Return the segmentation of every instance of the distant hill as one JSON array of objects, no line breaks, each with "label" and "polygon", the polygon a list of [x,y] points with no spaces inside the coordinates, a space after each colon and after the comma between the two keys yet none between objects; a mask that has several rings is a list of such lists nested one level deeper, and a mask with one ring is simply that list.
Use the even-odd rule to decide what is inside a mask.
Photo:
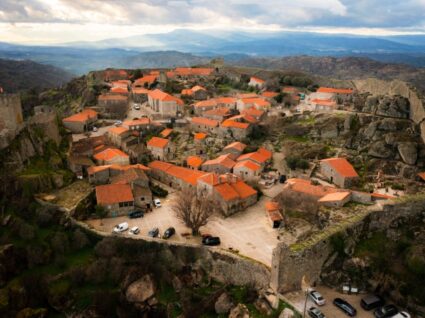
[{"label": "distant hill", "polygon": [[27,60],[23,61],[19,61],[7,59],[0,59],[0,86],[7,92],[15,92],[35,88],[40,88],[40,89],[60,86],[73,78],[73,75],[59,68],[50,65],[46,65]]}]

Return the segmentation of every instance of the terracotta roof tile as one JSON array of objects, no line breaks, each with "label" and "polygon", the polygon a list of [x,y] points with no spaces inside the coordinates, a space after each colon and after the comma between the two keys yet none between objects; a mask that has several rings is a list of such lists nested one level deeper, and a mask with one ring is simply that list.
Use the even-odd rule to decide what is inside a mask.
[{"label": "terracotta roof tile", "polygon": [[147,146],[149,147],[164,148],[168,145],[169,141],[170,140],[158,137],[153,137],[147,142]]},{"label": "terracotta roof tile", "polygon": [[255,81],[259,83],[265,83],[265,80],[259,78],[254,76],[253,75],[250,79],[251,81]]},{"label": "terracotta roof tile", "polygon": [[193,168],[198,168],[202,165],[203,159],[198,156],[188,156],[186,160],[188,166],[195,167]]},{"label": "terracotta roof tile", "polygon": [[118,127],[113,127],[109,129],[108,130],[109,133],[117,135],[120,135],[129,131],[128,129],[122,126],[116,126]]},{"label": "terracotta roof tile", "polygon": [[243,152],[243,151],[246,147],[246,145],[240,142],[234,142],[224,147],[224,149],[232,149],[232,148],[237,150],[238,151]]},{"label": "terracotta roof tile", "polygon": [[229,119],[228,119],[224,121],[223,122],[221,125],[223,127],[227,127],[241,129],[248,129],[250,125],[249,123],[244,123]]},{"label": "terracotta roof tile", "polygon": [[63,119],[64,122],[84,122],[97,117],[97,112],[91,109],[87,108],[88,109],[85,109],[79,113],[75,114]]},{"label": "terracotta roof tile", "polygon": [[126,100],[127,102],[128,98],[128,97],[123,95],[115,94],[101,94],[98,98],[98,100],[124,100],[122,101]]},{"label": "terracotta roof tile", "polygon": [[334,193],[330,193],[325,195],[318,200],[318,202],[329,202],[342,201],[344,200],[352,194],[349,192],[336,192]]},{"label": "terracotta roof tile", "polygon": [[129,202],[134,201],[132,190],[130,185],[126,184],[109,184],[96,187],[96,195],[97,203],[102,205],[106,205],[115,204],[122,202]]},{"label": "terracotta roof tile", "polygon": [[345,177],[358,177],[358,175],[353,166],[344,158],[327,158],[329,159],[324,159],[320,161],[328,164],[342,176]]},{"label": "terracotta roof tile", "polygon": [[193,117],[191,120],[191,121],[193,124],[197,124],[204,125],[212,127],[217,127],[219,124],[219,122],[215,120],[210,119],[201,117]]},{"label": "terracotta roof tile", "polygon": [[417,174],[424,182],[425,180],[425,172],[421,172]]},{"label": "terracotta roof tile", "polygon": [[353,89],[342,89],[326,87],[321,87],[317,89],[317,92],[322,93],[326,93],[343,94],[351,94],[353,93]]},{"label": "terracotta roof tile", "polygon": [[315,98],[317,99],[313,99],[311,102],[315,104],[327,106],[335,106],[337,105],[336,102],[330,99],[321,99]]},{"label": "terracotta roof tile", "polygon": [[197,132],[194,136],[194,139],[198,140],[202,140],[206,138],[207,136],[207,134],[200,132],[198,134]]},{"label": "terracotta roof tile", "polygon": [[234,165],[234,169],[238,169],[239,168],[244,167],[248,169],[253,171],[257,171],[262,168],[261,167],[261,166],[254,162],[249,160],[245,160],[243,161],[238,162]]},{"label": "terracotta roof tile", "polygon": [[168,128],[164,129],[164,130],[160,132],[160,134],[163,138],[167,138],[173,131],[173,129],[169,128]]},{"label": "terracotta roof tile", "polygon": [[233,168],[233,166],[237,163],[231,159],[229,154],[225,154],[211,160],[209,160],[203,163],[203,166],[214,165],[220,165],[225,167],[229,169]]},{"label": "terracotta roof tile", "polygon": [[270,91],[266,91],[262,93],[262,96],[267,98],[271,98],[275,97],[280,93]]},{"label": "terracotta roof tile", "polygon": [[106,148],[106,149],[98,153],[93,156],[96,160],[105,161],[107,161],[111,160],[116,157],[121,157],[126,158],[130,157],[127,154],[120,150],[116,148]]},{"label": "terracotta roof tile", "polygon": [[156,89],[154,90],[149,92],[149,96],[153,99],[164,101],[174,101],[179,105],[183,105],[184,103],[181,99],[171,95],[158,89]]}]

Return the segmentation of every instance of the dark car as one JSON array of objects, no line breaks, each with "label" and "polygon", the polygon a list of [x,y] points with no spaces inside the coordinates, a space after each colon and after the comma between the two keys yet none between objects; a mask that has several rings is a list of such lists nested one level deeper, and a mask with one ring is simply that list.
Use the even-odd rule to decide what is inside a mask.
[{"label": "dark car", "polygon": [[173,227],[171,227],[167,229],[164,233],[163,238],[166,239],[167,239],[174,235],[176,231],[175,230]]},{"label": "dark car", "polygon": [[346,314],[351,317],[352,317],[356,316],[357,312],[355,308],[353,306],[343,299],[339,298],[335,298],[333,302],[334,305],[340,309]]},{"label": "dark car", "polygon": [[286,179],[286,175],[281,175],[279,178],[279,182],[281,183],[285,183],[287,178]]},{"label": "dark car", "polygon": [[159,233],[159,229],[157,227],[152,229],[148,232],[148,236],[153,237],[153,238],[158,237]]},{"label": "dark car", "polygon": [[326,318],[324,314],[317,308],[315,307],[311,307],[308,311],[308,315],[312,318]]},{"label": "dark car", "polygon": [[368,311],[369,310],[370,310],[381,307],[384,305],[384,302],[382,298],[376,295],[370,294],[372,295],[368,295],[362,298],[360,304],[363,309]]},{"label": "dark car", "polygon": [[398,312],[397,306],[390,304],[381,307],[374,312],[375,317],[380,318],[384,318],[391,317],[397,314]]},{"label": "dark car", "polygon": [[133,211],[129,213],[128,212],[128,217],[132,219],[135,218],[139,218],[144,216],[144,213],[141,211],[139,211],[135,210],[137,211]]},{"label": "dark car", "polygon": [[220,239],[219,237],[209,236],[204,236],[202,240],[202,244],[210,246],[213,246],[220,245]]}]

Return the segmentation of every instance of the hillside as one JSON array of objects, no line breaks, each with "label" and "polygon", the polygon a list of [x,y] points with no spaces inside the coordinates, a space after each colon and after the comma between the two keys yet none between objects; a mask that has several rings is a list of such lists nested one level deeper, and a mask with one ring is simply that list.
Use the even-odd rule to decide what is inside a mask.
[{"label": "hillside", "polygon": [[7,92],[14,92],[31,89],[32,88],[48,88],[60,86],[73,78],[73,75],[59,68],[50,65],[46,65],[27,60],[23,61],[18,61],[7,59],[0,59],[0,86]]},{"label": "hillside", "polygon": [[303,72],[320,76],[344,80],[374,77],[387,80],[398,79],[408,82],[415,86],[423,92],[425,91],[425,83],[423,80],[425,76],[425,69],[421,68],[416,68],[402,64],[383,63],[368,58],[360,57],[324,57],[302,56],[291,56],[293,57],[270,58],[252,57],[231,63],[235,65],[254,67],[269,69],[291,70]]}]

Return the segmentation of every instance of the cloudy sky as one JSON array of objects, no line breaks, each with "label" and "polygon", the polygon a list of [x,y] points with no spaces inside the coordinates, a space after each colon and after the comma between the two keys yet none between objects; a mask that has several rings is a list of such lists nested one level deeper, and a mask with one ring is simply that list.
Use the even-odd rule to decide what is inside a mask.
[{"label": "cloudy sky", "polygon": [[0,0],[0,41],[17,43],[40,44],[59,43],[73,41],[92,41],[115,37],[125,37],[139,34],[167,32],[179,28],[187,28],[197,30],[214,29],[233,30],[237,29],[250,30],[285,30],[376,35],[402,34],[406,33],[421,34],[425,33],[425,0],[210,0]]}]

